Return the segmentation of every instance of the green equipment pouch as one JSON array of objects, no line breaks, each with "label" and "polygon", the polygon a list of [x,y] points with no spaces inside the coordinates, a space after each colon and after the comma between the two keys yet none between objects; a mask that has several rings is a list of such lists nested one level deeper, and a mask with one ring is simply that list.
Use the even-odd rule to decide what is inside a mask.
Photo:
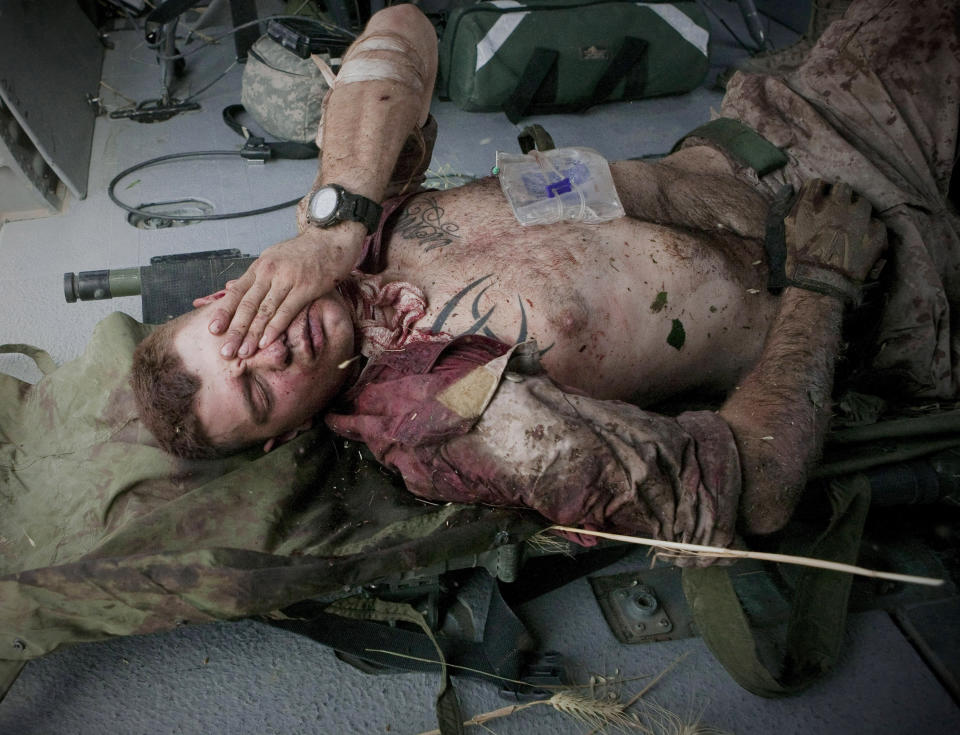
[{"label": "green equipment pouch", "polygon": [[439,65],[441,97],[451,99],[458,107],[470,111],[504,111],[513,123],[529,114],[580,111],[598,103],[683,93],[700,85],[708,70],[709,27],[704,11],[693,1],[632,3],[613,0],[487,0],[453,10],[441,35]]},{"label": "green equipment pouch", "polygon": [[241,103],[246,110],[267,133],[283,141],[291,141],[309,145],[314,143],[322,111],[322,102],[329,88],[318,67],[309,58],[303,59],[265,35],[251,47],[242,78]]}]

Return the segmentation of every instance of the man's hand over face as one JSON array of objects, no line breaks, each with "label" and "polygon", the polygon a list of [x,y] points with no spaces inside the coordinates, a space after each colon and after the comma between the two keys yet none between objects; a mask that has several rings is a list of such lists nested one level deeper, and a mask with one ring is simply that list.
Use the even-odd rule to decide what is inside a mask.
[{"label": "man's hand over face", "polygon": [[235,356],[250,357],[260,348],[266,347],[285,331],[296,315],[308,304],[331,290],[350,273],[359,253],[363,229],[354,227],[338,227],[325,230],[313,228],[292,239],[276,244],[265,250],[240,278],[228,283],[224,292],[196,300],[194,306],[216,301],[208,327],[211,333],[227,335],[221,347],[221,355],[229,359]]},{"label": "man's hand over face", "polygon": [[831,184],[815,178],[805,183],[785,223],[787,249],[786,276],[798,286],[845,296],[853,301],[857,300],[859,289],[886,246],[885,226],[877,220],[871,220],[872,207],[868,201],[856,194],[848,184],[839,183]]}]

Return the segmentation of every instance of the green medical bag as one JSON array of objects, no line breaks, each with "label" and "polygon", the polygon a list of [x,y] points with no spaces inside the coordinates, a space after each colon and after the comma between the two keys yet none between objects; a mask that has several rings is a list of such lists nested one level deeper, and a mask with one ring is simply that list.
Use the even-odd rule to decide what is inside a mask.
[{"label": "green medical bag", "polygon": [[683,93],[700,85],[708,70],[709,26],[704,12],[696,2],[628,2],[609,0],[487,0],[453,10],[447,22],[440,40],[440,94],[463,109],[473,111],[504,111],[513,122],[528,114],[579,111],[597,103]]}]

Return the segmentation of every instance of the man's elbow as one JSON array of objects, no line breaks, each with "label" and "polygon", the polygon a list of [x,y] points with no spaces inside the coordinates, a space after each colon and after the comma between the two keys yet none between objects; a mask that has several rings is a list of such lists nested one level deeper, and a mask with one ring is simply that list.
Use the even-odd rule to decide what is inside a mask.
[{"label": "man's elbow", "polygon": [[436,32],[431,22],[418,7],[412,4],[406,3],[387,7],[375,13],[369,20],[365,29],[365,34],[386,32],[403,36],[420,45],[425,44],[436,47]]},{"label": "man's elbow", "polygon": [[781,530],[789,521],[806,484],[806,465],[792,454],[788,448],[767,447],[762,451],[741,456],[743,481],[739,510],[739,524],[741,532],[747,535],[767,535]]}]

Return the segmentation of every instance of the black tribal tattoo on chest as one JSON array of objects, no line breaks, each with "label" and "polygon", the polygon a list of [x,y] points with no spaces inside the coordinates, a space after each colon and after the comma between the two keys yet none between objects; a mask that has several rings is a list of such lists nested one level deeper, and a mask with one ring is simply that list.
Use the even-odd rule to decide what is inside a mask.
[{"label": "black tribal tattoo on chest", "polygon": [[394,227],[393,233],[407,239],[420,241],[423,246],[425,252],[448,245],[458,238],[459,225],[443,221],[445,212],[433,197],[422,197],[411,203],[399,216]]},{"label": "black tribal tattoo on chest", "polygon": [[[448,321],[460,304],[473,292],[473,298],[470,307],[470,313],[474,320],[473,324],[456,336],[472,334],[481,334],[507,344],[518,344],[528,339],[527,312],[521,295],[517,293],[517,303],[520,309],[520,324],[517,336],[512,340],[504,339],[495,334],[486,324],[497,308],[498,304],[494,304],[481,314],[479,303],[485,292],[490,288],[494,274],[490,273],[475,280],[465,286],[446,303],[430,328],[434,332],[444,332]],[[556,344],[552,343],[539,351],[541,356],[551,349]]]}]

